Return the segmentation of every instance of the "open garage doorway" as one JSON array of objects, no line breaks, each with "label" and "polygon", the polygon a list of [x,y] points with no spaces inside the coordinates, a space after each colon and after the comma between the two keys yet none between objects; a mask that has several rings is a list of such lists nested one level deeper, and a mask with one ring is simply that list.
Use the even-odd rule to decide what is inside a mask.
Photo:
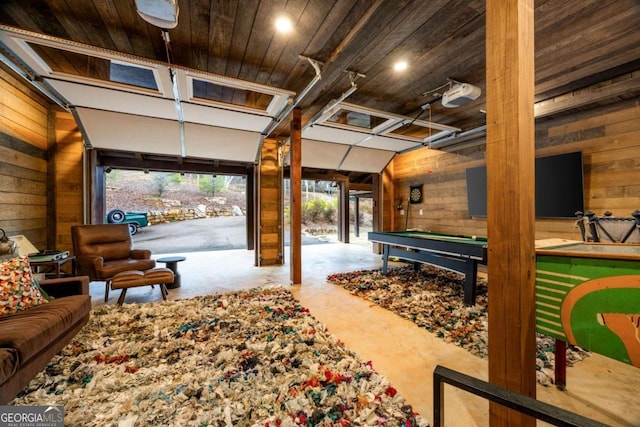
[{"label": "open garage doorway", "polygon": [[133,239],[134,248],[150,249],[154,254],[239,249],[247,249],[246,193],[247,183],[247,176],[219,175],[192,173],[148,172],[110,168],[105,178],[105,222],[128,222]]},{"label": "open garage doorway", "polygon": [[373,194],[369,191],[351,191],[349,198],[350,241],[350,243],[357,243],[370,245],[368,238],[368,232],[373,231],[373,219],[374,209]]},{"label": "open garage doorway", "polygon": [[[307,180],[302,180],[302,213],[301,217],[302,227],[302,245],[326,243],[334,243],[339,241],[340,216],[339,211],[339,187],[333,181]],[[367,232],[372,230],[373,206],[373,200],[370,192],[350,192],[349,201],[349,243],[367,243]],[[288,235],[290,228],[290,179],[284,179],[284,195],[283,202],[285,229],[285,245],[290,245]]]}]

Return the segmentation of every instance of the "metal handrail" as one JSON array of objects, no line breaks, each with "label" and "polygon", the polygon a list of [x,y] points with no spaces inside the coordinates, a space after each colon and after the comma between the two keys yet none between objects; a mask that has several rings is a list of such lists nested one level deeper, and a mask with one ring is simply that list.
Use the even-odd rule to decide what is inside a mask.
[{"label": "metal handrail", "polygon": [[552,405],[470,376],[439,365],[435,368],[433,375],[433,387],[434,427],[444,427],[444,384],[446,383],[509,408],[557,426],[574,427],[606,427],[607,425]]}]

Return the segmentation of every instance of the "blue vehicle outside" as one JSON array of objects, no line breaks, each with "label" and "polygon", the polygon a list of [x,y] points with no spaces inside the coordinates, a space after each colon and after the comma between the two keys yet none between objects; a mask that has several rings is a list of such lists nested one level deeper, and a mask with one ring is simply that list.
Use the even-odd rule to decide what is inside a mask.
[{"label": "blue vehicle outside", "polygon": [[107,223],[113,223],[115,224],[124,223],[128,224],[130,232],[132,236],[138,232],[140,228],[148,226],[149,222],[148,221],[147,212],[138,212],[134,211],[126,212],[122,210],[118,209],[110,210],[107,216]]}]

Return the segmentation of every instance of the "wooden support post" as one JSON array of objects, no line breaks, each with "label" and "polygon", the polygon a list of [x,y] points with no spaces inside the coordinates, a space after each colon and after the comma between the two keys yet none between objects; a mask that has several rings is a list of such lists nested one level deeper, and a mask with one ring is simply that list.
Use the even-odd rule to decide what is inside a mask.
[{"label": "wooden support post", "polygon": [[245,190],[246,200],[246,228],[247,250],[255,250],[255,203],[256,197],[255,195],[256,191],[254,167],[251,167],[251,172],[246,175],[246,186]]},{"label": "wooden support post", "polygon": [[359,237],[360,235],[360,224],[359,220],[360,208],[360,199],[359,197],[355,197],[355,210],[354,229],[354,233],[355,237]]},{"label": "wooden support post", "polygon": [[[381,174],[375,174],[372,176],[373,180],[372,188],[373,202],[372,231],[382,231],[384,222],[382,214],[383,210],[382,202],[384,199],[382,195],[382,178]],[[372,251],[377,254],[381,253],[381,243],[372,243]]]},{"label": "wooden support post", "polygon": [[338,211],[339,209],[338,218],[338,236],[340,242],[349,243],[350,238],[349,233],[350,228],[349,207],[349,194],[350,190],[349,181],[339,182],[339,190],[340,188],[339,196]]},{"label": "wooden support post", "polygon": [[[534,166],[535,150],[534,125],[534,0],[487,0],[486,5],[486,59],[487,115],[488,263],[489,301],[488,305],[489,365],[489,382],[534,398],[536,391],[535,359],[536,355],[535,328],[535,193]],[[490,403],[490,426],[535,426],[535,419],[495,403]]]},{"label": "wooden support post", "polygon": [[98,165],[97,150],[91,149],[84,152],[83,162],[85,163],[85,178],[88,185],[84,190],[84,195],[85,199],[83,208],[84,214],[83,224],[103,224],[106,218],[105,205],[106,183],[105,168]]},{"label": "wooden support post", "polygon": [[344,218],[342,204],[343,206],[343,189],[344,187],[343,182],[337,182],[338,193],[337,196],[338,200],[337,209],[337,219],[338,223],[337,230],[337,240],[341,242],[343,241],[343,231],[344,227],[343,226]]},{"label": "wooden support post", "polygon": [[290,268],[290,277],[292,284],[300,284],[302,280],[301,275],[301,257],[302,235],[301,221],[302,211],[302,198],[301,183],[302,179],[301,156],[301,123],[302,113],[300,108],[294,108],[291,122],[290,167],[290,182],[291,186],[290,195],[290,259],[291,263]]},{"label": "wooden support post", "polygon": [[382,171],[380,184],[381,190],[380,196],[381,222],[378,231],[389,230],[398,230],[399,228],[396,217],[398,213],[397,207],[398,203],[396,196],[394,185],[394,174],[393,161]]},{"label": "wooden support post", "polygon": [[256,238],[256,266],[284,265],[284,240],[282,195],[283,179],[282,165],[280,161],[279,144],[275,139],[265,138],[262,144],[259,164],[256,177],[257,189],[256,217],[258,222]]},{"label": "wooden support post", "polygon": [[254,250],[254,266],[261,266],[261,230],[262,226],[261,213],[261,200],[260,196],[261,180],[261,157],[260,162],[253,170],[253,178],[255,185],[254,193],[253,197],[254,201],[254,213],[255,217],[254,238],[255,247]]}]

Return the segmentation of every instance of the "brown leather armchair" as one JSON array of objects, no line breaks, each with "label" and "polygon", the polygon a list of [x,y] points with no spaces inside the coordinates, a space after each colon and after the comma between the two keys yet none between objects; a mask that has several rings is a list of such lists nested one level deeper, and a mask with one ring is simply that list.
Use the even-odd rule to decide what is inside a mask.
[{"label": "brown leather armchair", "polygon": [[128,224],[97,224],[95,225],[71,226],[71,232],[74,254],[76,256],[78,275],[88,275],[91,281],[106,281],[105,303],[108,299],[109,289],[109,279],[121,272],[135,270],[143,271],[155,268],[156,262],[151,259],[151,250],[133,249]]}]

